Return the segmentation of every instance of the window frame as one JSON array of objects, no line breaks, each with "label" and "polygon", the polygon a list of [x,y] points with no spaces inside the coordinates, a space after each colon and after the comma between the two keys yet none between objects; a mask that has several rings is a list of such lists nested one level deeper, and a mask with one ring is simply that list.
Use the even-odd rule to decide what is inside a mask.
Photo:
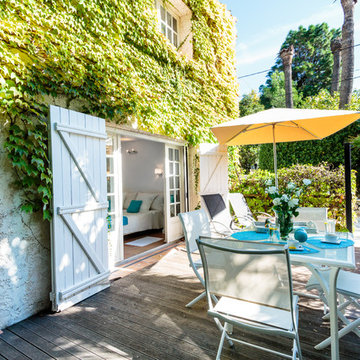
[{"label": "window frame", "polygon": [[[158,10],[159,30],[173,46],[178,49],[180,44],[180,30],[179,32],[180,24],[180,18],[166,7],[163,3],[159,2],[158,5]],[[162,13],[162,9],[164,10],[165,14],[165,18],[163,21]],[[168,19],[169,15],[171,18],[171,27],[168,23]],[[176,22],[176,30],[175,32],[174,25],[174,19]],[[169,39],[168,32],[169,34],[169,29],[171,33],[171,39]],[[163,29],[164,26],[166,34],[164,34]],[[176,36],[176,41],[174,40],[174,36]]]}]

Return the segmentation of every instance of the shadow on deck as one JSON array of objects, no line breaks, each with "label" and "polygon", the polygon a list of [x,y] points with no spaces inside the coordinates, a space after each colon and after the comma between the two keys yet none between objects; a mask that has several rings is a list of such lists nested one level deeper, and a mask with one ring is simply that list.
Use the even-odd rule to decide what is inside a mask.
[{"label": "shadow on deck", "polygon": [[[214,323],[206,314],[207,305],[205,300],[199,302],[191,309],[185,308],[185,304],[201,292],[202,288],[188,266],[186,254],[180,247],[173,249],[158,262],[114,281],[110,288],[60,313],[33,317],[6,329],[0,336],[0,359],[133,359],[215,359],[220,334]],[[314,346],[329,335],[329,324],[321,320],[322,311],[321,304],[315,300],[301,299],[300,306],[300,338],[304,359],[329,359],[330,349],[315,351]],[[277,359],[277,357],[246,346],[236,345],[234,352],[226,343],[223,353],[222,359]],[[340,340],[341,359],[360,359],[360,341],[352,332]],[[291,342],[280,338],[261,337],[242,332],[240,336],[259,345],[268,345],[276,350],[290,352]],[[304,268],[294,268],[294,287],[299,289],[309,276],[309,272]]]}]

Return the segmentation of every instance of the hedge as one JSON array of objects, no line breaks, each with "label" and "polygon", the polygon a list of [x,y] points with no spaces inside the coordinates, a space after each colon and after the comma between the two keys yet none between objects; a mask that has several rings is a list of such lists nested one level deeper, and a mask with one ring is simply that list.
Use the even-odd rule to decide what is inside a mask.
[{"label": "hedge", "polygon": [[[307,207],[328,207],[328,216],[337,220],[338,230],[344,230],[346,226],[345,211],[345,191],[344,168],[341,164],[337,169],[330,169],[329,164],[323,163],[317,166],[307,165],[294,165],[288,168],[283,168],[278,171],[279,187],[281,188],[291,181],[300,186],[303,179],[310,179],[312,182],[305,193],[300,196],[300,206]],[[270,213],[272,212],[272,201],[269,196],[265,193],[265,181],[269,179],[274,179],[274,174],[266,170],[259,169],[247,175],[242,175],[239,181],[235,174],[230,174],[230,191],[243,193],[251,210],[254,212],[260,211]],[[356,199],[355,195],[356,187],[356,171],[352,170],[352,181],[353,203],[352,203],[354,222],[356,219],[355,209]]]}]

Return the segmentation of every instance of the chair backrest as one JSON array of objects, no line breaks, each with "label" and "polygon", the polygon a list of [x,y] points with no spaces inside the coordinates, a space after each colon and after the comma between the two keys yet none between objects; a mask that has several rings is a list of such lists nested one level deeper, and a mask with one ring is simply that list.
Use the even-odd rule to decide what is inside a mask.
[{"label": "chair backrest", "polygon": [[212,307],[210,297],[212,294],[216,296],[224,296],[250,302],[254,302],[262,305],[280,308],[289,311],[289,316],[292,316],[292,291],[291,270],[288,251],[283,245],[241,241],[229,239],[216,239],[208,237],[200,237],[198,244],[204,269],[205,283],[210,308]]},{"label": "chair backrest", "polygon": [[328,208],[322,207],[299,207],[298,209],[299,215],[293,219],[296,222],[306,222],[311,221],[316,224],[318,230],[322,231],[326,230],[325,229],[324,223],[328,220],[328,214],[327,216]]},{"label": "chair backrest", "polygon": [[178,214],[183,228],[186,246],[188,253],[192,253],[198,250],[197,244],[196,240],[198,239],[200,235],[205,236],[210,236],[211,232],[210,230],[210,226],[208,217],[206,213],[203,209],[192,211],[191,212],[181,213]]},{"label": "chair backrest", "polygon": [[232,220],[229,209],[226,204],[221,194],[217,193],[215,194],[211,194],[201,195],[208,213],[211,220],[218,222],[225,225],[225,226],[230,227]]},{"label": "chair backrest", "polygon": [[249,207],[243,194],[241,193],[229,193],[228,197],[233,210],[234,210],[235,216],[240,217],[246,217],[248,216],[253,217],[253,215]]}]

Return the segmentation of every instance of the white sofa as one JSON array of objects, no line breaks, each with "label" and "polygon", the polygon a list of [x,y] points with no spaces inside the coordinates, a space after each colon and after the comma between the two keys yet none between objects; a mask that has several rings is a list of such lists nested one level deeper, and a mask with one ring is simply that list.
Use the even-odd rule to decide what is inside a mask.
[{"label": "white sofa", "polygon": [[[164,197],[163,193],[128,192],[123,193],[123,216],[127,218],[127,224],[123,226],[123,234],[125,235],[146,230],[161,229],[164,227]],[[127,210],[130,204],[131,200],[142,200],[143,202],[139,212],[137,213],[128,213]]]}]

